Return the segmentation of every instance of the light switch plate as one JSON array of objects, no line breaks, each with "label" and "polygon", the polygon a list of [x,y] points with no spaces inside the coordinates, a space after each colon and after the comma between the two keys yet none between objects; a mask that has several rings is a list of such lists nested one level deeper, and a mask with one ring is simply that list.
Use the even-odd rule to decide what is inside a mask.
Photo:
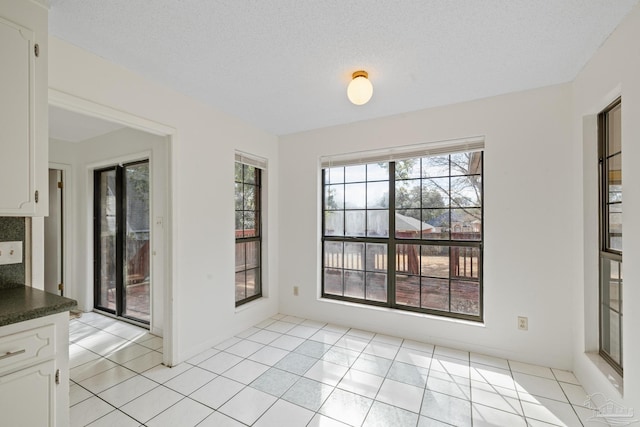
[{"label": "light switch plate", "polygon": [[23,259],[23,243],[20,241],[15,241],[11,242],[0,242],[0,265],[15,264],[22,263]]}]

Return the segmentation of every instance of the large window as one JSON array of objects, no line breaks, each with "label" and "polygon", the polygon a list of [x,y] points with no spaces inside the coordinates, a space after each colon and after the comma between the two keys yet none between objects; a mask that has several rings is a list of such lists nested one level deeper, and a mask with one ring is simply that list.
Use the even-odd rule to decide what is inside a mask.
[{"label": "large window", "polygon": [[235,294],[236,307],[262,296],[261,269],[262,236],[261,225],[261,169],[256,166],[236,161],[235,166]]},{"label": "large window", "polygon": [[622,347],[623,284],[622,265],[622,180],[621,113],[621,102],[619,98],[599,115],[599,160],[600,182],[600,276],[599,285],[600,293],[600,353],[621,375],[623,370]]},{"label": "large window", "polygon": [[467,151],[456,153],[419,157],[390,161],[326,166],[323,170],[323,297],[481,321],[482,317],[482,256],[483,228],[482,175],[483,151]]}]

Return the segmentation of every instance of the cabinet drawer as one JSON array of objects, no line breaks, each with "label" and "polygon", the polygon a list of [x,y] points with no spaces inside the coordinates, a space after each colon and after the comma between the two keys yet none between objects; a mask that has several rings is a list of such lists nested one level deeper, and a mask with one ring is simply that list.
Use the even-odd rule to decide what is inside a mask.
[{"label": "cabinet drawer", "polygon": [[55,351],[54,346],[55,330],[54,325],[51,324],[29,330],[9,335],[0,338],[0,375],[17,368],[41,362],[53,357]]}]

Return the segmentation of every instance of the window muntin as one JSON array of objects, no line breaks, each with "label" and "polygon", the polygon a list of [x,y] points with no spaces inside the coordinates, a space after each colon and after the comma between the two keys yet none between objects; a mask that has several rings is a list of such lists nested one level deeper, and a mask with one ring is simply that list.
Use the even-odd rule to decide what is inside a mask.
[{"label": "window muntin", "polygon": [[324,168],[323,176],[323,297],[339,299],[482,321],[482,288],[481,284],[482,222],[482,150],[454,154]]},{"label": "window muntin", "polygon": [[236,240],[235,249],[235,295],[236,307],[262,296],[261,267],[262,252],[261,223],[261,187],[262,169],[236,161],[235,166],[235,236]]},{"label": "window muntin", "polygon": [[599,286],[600,308],[599,312],[600,324],[600,353],[621,375],[623,372],[622,346],[623,291],[622,260],[622,211],[623,207],[622,192],[622,157],[621,134],[621,100],[617,99],[598,116],[599,132],[600,208],[600,271]]}]

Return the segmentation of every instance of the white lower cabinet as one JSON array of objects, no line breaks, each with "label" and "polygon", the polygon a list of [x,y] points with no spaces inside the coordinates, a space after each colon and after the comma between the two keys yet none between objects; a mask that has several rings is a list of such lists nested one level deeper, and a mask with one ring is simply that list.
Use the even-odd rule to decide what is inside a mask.
[{"label": "white lower cabinet", "polygon": [[2,414],[2,423],[7,426],[20,427],[55,426],[55,407],[56,403],[55,394],[55,365],[54,360],[46,362],[20,370],[11,374],[0,377],[0,401],[6,408]]},{"label": "white lower cabinet", "polygon": [[56,314],[0,327],[0,425],[20,427],[69,426],[68,329],[68,312]]}]

